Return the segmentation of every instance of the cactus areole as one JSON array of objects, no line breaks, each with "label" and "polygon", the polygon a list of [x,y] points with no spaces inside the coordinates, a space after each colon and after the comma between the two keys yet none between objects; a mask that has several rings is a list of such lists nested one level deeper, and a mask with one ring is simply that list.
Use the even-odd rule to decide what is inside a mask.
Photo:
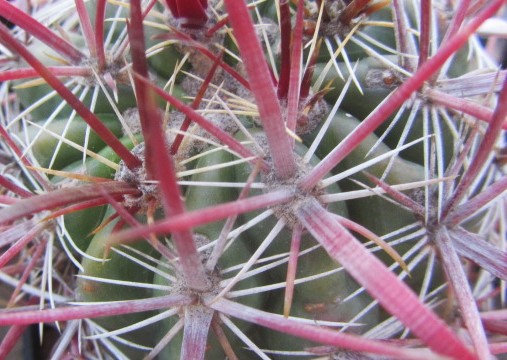
[{"label": "cactus areole", "polygon": [[186,27],[192,28],[196,28],[204,26],[208,19],[207,10],[208,4],[207,0],[164,0],[174,17],[180,21],[181,26]]}]

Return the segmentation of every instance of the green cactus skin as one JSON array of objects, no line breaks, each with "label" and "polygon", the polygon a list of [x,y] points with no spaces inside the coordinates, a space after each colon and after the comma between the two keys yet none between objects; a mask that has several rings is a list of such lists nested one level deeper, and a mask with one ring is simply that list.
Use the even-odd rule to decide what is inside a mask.
[{"label": "green cactus skin", "polygon": [[[63,136],[68,141],[80,146],[84,146],[87,132],[89,132],[87,144],[87,149],[94,152],[98,152],[106,146],[97,134],[89,130],[88,126],[82,118],[76,116],[70,124],[68,119],[61,118],[53,120],[50,124],[44,127],[46,131],[40,127],[35,125],[29,125],[27,130],[30,141],[34,141],[32,151],[40,166],[46,168],[52,163],[52,169],[61,169],[82,158],[83,154],[82,150],[74,148],[71,145],[61,142],[61,146],[57,148],[60,141],[56,136]],[[121,136],[121,125],[114,114],[98,114],[99,119],[117,136]]]},{"label": "green cactus skin", "polygon": [[[415,218],[405,210],[377,196],[365,198],[348,201],[347,205],[351,218],[379,235],[383,235],[407,225],[415,222]],[[359,125],[360,121],[342,111],[338,111],[326,132],[324,137],[316,151],[317,156],[324,157],[341,141]],[[373,151],[369,152],[379,139],[374,135],[370,135],[332,171],[336,174],[361,164],[368,160],[386,153],[390,150],[388,146],[382,143]],[[420,181],[424,180],[424,170],[422,166],[397,157],[384,180],[391,185]],[[389,163],[389,159],[386,159],[364,170],[381,179]],[[340,181],[340,187],[346,191],[361,189],[349,180]],[[353,177],[364,184],[371,185],[370,181],[361,173],[357,173]],[[312,143],[319,129],[304,137],[305,143]]]},{"label": "green cactus skin", "polygon": [[[373,112],[377,106],[389,96],[392,91],[404,81],[406,77],[391,70],[377,59],[372,57],[367,57],[358,61],[354,75],[362,89],[362,94],[355,84],[351,84],[343,100],[341,108],[358,119],[363,119]],[[345,63],[339,63],[338,67],[343,75],[343,79],[339,77],[335,69],[331,68],[325,77],[324,83],[330,83],[331,90],[326,96],[326,100],[332,103],[338,98],[345,85],[350,73]],[[408,106],[387,135],[383,139],[383,143],[393,149],[399,146],[398,142],[411,116],[412,107]],[[454,138],[448,126],[440,124],[438,129],[429,129],[430,133],[438,132],[443,140],[444,163],[448,165],[453,157],[455,142],[459,140]],[[422,107],[416,112],[405,143],[424,138],[423,127],[423,116]],[[424,153],[423,143],[421,142],[401,152],[400,156],[415,163],[424,164]],[[397,115],[395,113],[374,132],[379,136],[383,135]],[[325,64],[317,64],[316,74],[320,74],[325,67]],[[397,57],[387,55],[385,59],[397,64]]]},{"label": "green cactus skin", "polygon": [[[216,204],[233,201],[239,196],[234,188],[218,187],[210,191],[208,186],[189,186],[185,195],[185,202],[187,210],[195,210]],[[245,237],[241,236],[234,240],[234,243],[226,248],[217,265],[217,272],[247,261],[251,252],[251,246]],[[236,181],[234,167],[230,166],[220,169],[197,173],[191,176],[191,181],[208,182],[232,182]],[[195,168],[196,170],[210,166],[226,163],[235,159],[232,154],[224,150],[219,150],[200,157]],[[219,237],[225,221],[221,221],[198,227],[194,231],[198,243],[213,241]],[[182,338],[181,330],[176,337],[164,349],[159,356],[160,359],[175,360],[180,358],[180,350]],[[213,332],[210,331],[206,355],[206,359],[218,359],[226,357]],[[241,281],[233,290],[246,289],[266,284],[265,275],[261,274]],[[266,293],[260,293],[239,298],[238,301],[247,305],[255,307],[262,307],[266,300]],[[250,352],[241,350],[242,343],[235,335],[229,334],[228,338],[240,359],[253,359]],[[174,316],[163,321],[157,334],[159,340],[166,334],[177,321],[178,316]],[[154,281],[155,284],[168,285],[167,280],[156,273]],[[252,335],[251,325],[243,323],[238,326],[242,331]],[[163,291],[156,290],[153,295],[158,296],[163,295]],[[159,266],[159,270],[168,271],[166,266]],[[211,250],[206,250],[204,258],[210,255]]]},{"label": "green cactus skin", "polygon": [[[117,253],[112,251],[104,261],[99,261],[84,257],[81,264],[84,270],[81,275],[91,276],[99,278],[145,283],[153,283],[153,272]],[[151,297],[153,292],[149,289],[132,287],[125,285],[113,285],[106,282],[98,282],[78,277],[77,288],[78,300],[87,302],[118,301],[130,299],[138,299]],[[153,311],[116,317],[101,318],[96,320],[99,325],[109,330],[115,330],[136,323],[154,315]],[[107,238],[118,221],[113,221],[94,236],[86,251],[87,255],[100,259],[104,258],[104,254]],[[148,326],[126,334],[124,338],[144,346],[154,346],[153,332],[156,331],[154,327]],[[140,241],[131,246],[149,256],[157,256],[157,252],[145,241]],[[129,347],[119,345],[120,349],[130,358],[137,358],[146,352]],[[114,212],[110,206],[106,213],[105,219]]]},{"label": "green cactus skin", "polygon": [[[367,294],[356,295],[353,301],[341,302],[359,287],[343,270],[321,278],[299,284],[295,286],[290,316],[309,318],[324,321],[344,322],[350,320],[364,308],[371,300]],[[329,258],[324,250],[319,247],[299,257],[298,261],[296,279],[304,278],[339,268],[339,264]],[[268,329],[262,329],[260,337],[261,348],[265,348],[269,350],[284,350],[289,351],[302,350],[306,347],[316,346],[316,344],[289,336],[275,333]],[[267,219],[245,231],[245,235],[252,244],[257,248],[275,226],[278,220],[276,216],[272,216]],[[287,253],[290,247],[292,232],[289,227],[285,227],[276,237],[263,255],[267,257]],[[267,309],[274,313],[283,313],[284,299],[284,289],[270,293]],[[272,283],[282,283],[286,281],[287,263],[274,268],[269,271],[269,278]],[[336,202],[328,205],[328,210],[336,214],[348,217],[347,207],[344,202]],[[378,309],[373,309],[359,321],[367,327],[377,322]],[[245,181],[250,173],[250,166],[246,164],[236,167],[238,181]],[[315,241],[305,232],[302,236],[300,252],[304,251],[316,245]],[[295,143],[295,153],[301,157],[305,155],[308,149],[304,144]],[[259,211],[241,215],[241,223],[246,223],[261,213]],[[340,189],[335,183],[327,187],[327,193],[339,193]],[[272,355],[272,359],[289,359],[290,357],[279,355]],[[316,165],[320,160],[314,155],[309,162]],[[253,129],[252,133],[262,137],[262,133]],[[252,194],[260,194],[262,190],[252,190]],[[361,326],[355,330],[361,333]],[[284,210],[275,210],[275,214],[279,212]]]},{"label": "green cactus skin", "polygon": [[[419,221],[410,212],[378,196],[372,196],[347,201],[348,217],[372,231],[378,236],[382,236]],[[316,150],[316,155],[323,158],[361,123],[351,115],[339,110],[331,122],[322,140]],[[360,145],[343,160],[331,173],[338,174],[361,164],[375,157],[382,155],[392,150],[382,142],[374,150],[370,151],[379,140],[377,136],[373,134],[362,141]],[[396,157],[384,178],[385,182],[390,185],[403,184],[424,180],[424,169],[422,165]],[[389,159],[385,159],[369,167],[365,171],[378,178],[382,178],[389,164]],[[424,269],[418,268],[410,273],[410,277],[406,282],[414,289],[419,289],[424,278]],[[348,178],[339,182],[339,187],[345,191],[362,190]],[[352,178],[368,186],[373,186],[370,181],[363,173],[359,172],[353,175]],[[311,144],[319,132],[320,127],[303,137],[305,143]],[[396,250],[401,256],[413,246],[409,243],[396,246]],[[376,255],[387,264],[392,263],[392,258],[382,250]],[[443,283],[446,279],[442,276],[434,276],[435,283]]]},{"label": "green cactus skin", "polygon": [[[93,237],[92,231],[99,226],[104,218],[106,210],[106,206],[102,206],[82,210],[66,214],[64,216],[65,227],[74,244],[82,251],[86,251]],[[88,157],[84,162],[81,160],[76,161],[62,169],[63,172],[76,173],[81,173],[86,176],[108,179],[113,179],[117,171],[107,164],[95,158]],[[101,158],[103,158],[116,164],[120,162],[119,156],[109,147],[105,147],[96,153]],[[120,140],[127,148],[132,149],[135,145],[130,137],[125,137]],[[137,135],[133,139],[141,142],[141,136]],[[59,181],[60,177],[55,176],[54,181]]]},{"label": "green cactus skin", "polygon": [[64,216],[65,227],[69,235],[74,243],[81,251],[85,251],[88,247],[93,238],[93,234],[89,230],[94,229],[100,225],[106,212],[106,206],[101,207],[96,207],[82,210],[70,213]]}]

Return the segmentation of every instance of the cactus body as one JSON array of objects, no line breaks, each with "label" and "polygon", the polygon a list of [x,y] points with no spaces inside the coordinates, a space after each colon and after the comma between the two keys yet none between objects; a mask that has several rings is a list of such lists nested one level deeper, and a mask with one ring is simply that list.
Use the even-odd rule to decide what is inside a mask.
[{"label": "cactus body", "polygon": [[507,281],[505,242],[505,122],[507,97],[506,72],[497,68],[473,32],[499,9],[503,1],[480,2],[416,1],[302,1],[185,0],[109,2],[48,0],[23,12],[10,2],[0,2],[0,12],[13,27],[0,26],[0,223],[0,281],[16,288],[6,307],[22,309],[0,311],[0,325],[13,326],[0,345],[2,359],[27,323],[58,324],[61,340],[50,345],[53,358],[174,359],[316,359],[425,358],[488,359],[504,350],[504,298],[502,281]]}]

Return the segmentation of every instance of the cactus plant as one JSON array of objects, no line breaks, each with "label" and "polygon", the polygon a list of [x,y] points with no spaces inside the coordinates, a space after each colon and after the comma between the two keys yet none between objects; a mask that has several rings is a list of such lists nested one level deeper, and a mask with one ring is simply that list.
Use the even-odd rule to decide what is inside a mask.
[{"label": "cactus plant", "polygon": [[0,345],[0,359],[8,356],[34,325],[46,358],[181,359],[392,359],[488,359],[506,352],[505,283],[507,279],[505,141],[507,122],[507,75],[494,61],[494,41],[486,31],[506,1],[269,0],[261,1],[154,0],[146,1],[0,1],[0,142],[2,153],[0,180],[0,282],[9,292],[0,313],[0,326],[7,328]]}]

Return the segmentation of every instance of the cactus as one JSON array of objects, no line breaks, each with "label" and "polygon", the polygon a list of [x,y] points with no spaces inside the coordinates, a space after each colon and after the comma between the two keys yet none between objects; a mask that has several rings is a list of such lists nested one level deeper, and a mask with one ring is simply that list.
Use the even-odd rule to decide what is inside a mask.
[{"label": "cactus", "polygon": [[[472,2],[375,0],[213,1],[202,0],[122,1],[49,0],[37,3],[0,1],[0,144],[1,148],[0,281],[7,294],[0,312],[0,324],[6,331],[0,342],[0,357],[15,356],[15,345],[42,349],[48,358],[177,359],[442,359],[489,359],[507,352],[504,282],[507,278],[505,142],[507,123],[507,75],[495,62],[496,47],[486,32],[498,15],[506,1]],[[40,340],[32,344],[24,334],[34,325]]]}]

